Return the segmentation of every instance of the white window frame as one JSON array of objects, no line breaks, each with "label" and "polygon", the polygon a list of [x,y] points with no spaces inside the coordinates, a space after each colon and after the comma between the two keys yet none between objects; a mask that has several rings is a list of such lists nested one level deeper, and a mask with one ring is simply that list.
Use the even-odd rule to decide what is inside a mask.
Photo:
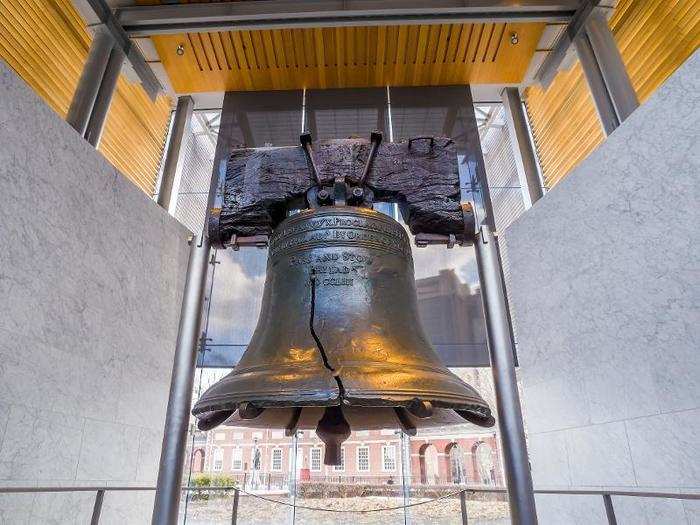
[{"label": "white window frame", "polygon": [[[231,465],[231,469],[234,471],[243,471],[243,449],[239,447],[234,447],[232,450]],[[238,466],[236,466],[236,462],[240,462]]]},{"label": "white window frame", "polygon": [[[312,447],[310,450],[309,461],[310,471],[315,472],[322,472],[322,459],[323,453],[322,448],[318,447]],[[314,456],[315,452],[319,456],[317,457],[318,461],[318,465],[317,468],[314,468]]]},{"label": "white window frame", "polygon": [[[357,472],[370,472],[371,468],[370,457],[370,447],[366,445],[359,445],[356,450],[356,468]],[[360,450],[366,450],[367,452],[366,456],[367,456],[367,469],[360,468]]]},{"label": "white window frame", "polygon": [[[273,448],[271,451],[271,457],[270,470],[273,472],[281,472],[283,468],[283,450],[280,448]],[[279,451],[279,467],[275,469],[275,453]]]},{"label": "white window frame", "polygon": [[333,467],[333,471],[336,472],[344,472],[345,470],[345,447],[341,447],[341,464],[339,465],[334,465]]},{"label": "white window frame", "polygon": [[[382,446],[382,471],[387,472],[395,472],[397,465],[397,449],[396,445],[392,444],[386,444]],[[387,453],[390,449],[392,452],[392,457],[390,458],[393,463],[393,467],[389,468],[387,466]]]},{"label": "white window frame", "polygon": [[[224,452],[223,448],[214,448],[212,455],[212,472],[220,472],[223,470],[224,456]],[[218,462],[218,468],[216,467]]]}]

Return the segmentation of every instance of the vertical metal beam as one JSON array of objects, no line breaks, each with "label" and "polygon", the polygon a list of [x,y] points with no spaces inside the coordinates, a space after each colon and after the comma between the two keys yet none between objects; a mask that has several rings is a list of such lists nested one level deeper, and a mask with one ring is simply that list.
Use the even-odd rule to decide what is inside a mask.
[{"label": "vertical metal beam", "polygon": [[468,517],[466,497],[466,491],[462,490],[459,495],[460,499],[461,517],[461,525],[468,525]]},{"label": "vertical metal beam", "polygon": [[584,31],[575,41],[576,50],[592,95],[601,124],[606,135],[611,133],[638,107],[639,103],[616,44],[605,19],[601,13],[595,12],[587,20]]},{"label": "vertical metal beam", "polygon": [[532,205],[544,195],[537,166],[537,159],[530,138],[526,116],[523,107],[518,88],[505,88],[502,93],[502,101],[504,106],[510,142],[526,204],[528,200]]},{"label": "vertical metal beam", "polygon": [[190,253],[180,318],[167,410],[152,521],[154,525],[176,525],[181,494],[181,484],[191,403],[202,312],[210,249],[209,241],[203,233],[191,241]]},{"label": "vertical metal beam", "polygon": [[497,244],[489,225],[483,224],[474,245],[481,287],[481,293],[486,321],[489,351],[494,382],[506,477],[508,487],[511,522],[516,525],[537,525],[537,519],[535,502],[522,418],[522,414],[517,385],[512,341]]},{"label": "vertical metal beam", "polygon": [[603,497],[606,514],[608,525],[617,525],[617,523],[611,496],[610,494],[604,494]]},{"label": "vertical metal beam", "polygon": [[585,32],[577,38],[575,42],[576,51],[582,67],[601,125],[606,136],[613,132],[620,124],[605,84],[588,36]]},{"label": "vertical metal beam", "polygon": [[411,473],[410,454],[410,436],[400,429],[400,442],[401,452],[400,456],[401,460],[402,490],[404,509],[404,525],[410,525],[411,521],[409,504],[410,504]]},{"label": "vertical metal beam", "polygon": [[81,136],[85,135],[110,55],[115,43],[114,39],[107,29],[103,27],[98,27],[95,32],[87,58],[69,108],[66,120]]},{"label": "vertical metal beam", "polygon": [[167,148],[158,196],[157,203],[166,210],[169,210],[172,197],[172,191],[177,172],[181,164],[181,148],[185,132],[189,129],[194,106],[194,102],[191,96],[183,96],[178,98],[177,104],[173,118],[173,123]]},{"label": "vertical metal beam", "polygon": [[104,497],[105,490],[101,489],[102,490],[97,490],[91,519],[91,525],[98,525],[100,520],[101,513]]},{"label": "vertical metal beam", "polygon": [[594,53],[606,87],[613,105],[615,112],[620,123],[625,121],[634,110],[640,105],[635,91],[610,28],[604,15],[601,11],[594,11],[586,22],[585,30]]},{"label": "vertical metal beam", "polygon": [[99,145],[106,120],[108,111],[114,94],[125,56],[119,48],[113,47],[110,53],[106,67],[95,101],[91,115],[84,136],[87,141],[95,147]]},{"label": "vertical metal beam", "polygon": [[237,525],[237,518],[239,502],[239,491],[238,489],[234,489],[234,495],[232,507],[231,524],[232,525]]}]

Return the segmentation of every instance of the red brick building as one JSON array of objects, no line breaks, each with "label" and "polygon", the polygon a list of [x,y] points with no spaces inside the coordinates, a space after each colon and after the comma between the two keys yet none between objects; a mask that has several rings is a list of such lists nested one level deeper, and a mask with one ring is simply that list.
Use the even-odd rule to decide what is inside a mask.
[{"label": "red brick building", "polygon": [[400,483],[403,474],[414,484],[441,484],[464,483],[471,485],[504,485],[498,441],[493,432],[479,432],[469,428],[447,428],[413,437],[403,443],[411,460],[407,462],[409,472],[402,473],[402,440],[395,430],[367,431],[355,431],[342,447],[343,464],[339,466],[327,466],[323,464],[324,445],[311,430],[299,433],[296,459],[293,454],[294,440],[284,436],[284,431],[278,430],[221,427],[205,434],[199,433],[195,436],[192,460],[192,472],[229,476],[249,487],[275,489],[286,487],[295,468],[298,480],[359,483]]}]

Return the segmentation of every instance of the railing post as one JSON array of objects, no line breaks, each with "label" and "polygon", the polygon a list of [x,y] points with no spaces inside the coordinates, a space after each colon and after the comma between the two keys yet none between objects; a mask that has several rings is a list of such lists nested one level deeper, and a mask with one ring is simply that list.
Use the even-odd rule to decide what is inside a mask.
[{"label": "railing post", "polygon": [[461,525],[468,525],[468,517],[466,497],[466,491],[464,490],[459,493],[460,498],[461,514]]},{"label": "railing post", "polygon": [[98,525],[99,523],[101,512],[104,496],[105,490],[97,490],[95,499],[91,521],[91,525]]},{"label": "railing post", "polygon": [[607,519],[609,525],[617,525],[617,523],[611,496],[610,494],[603,494],[603,498]]},{"label": "railing post", "polygon": [[232,525],[236,525],[237,521],[237,516],[239,501],[239,491],[236,487],[236,489],[234,489],[234,495],[232,507],[231,524]]}]

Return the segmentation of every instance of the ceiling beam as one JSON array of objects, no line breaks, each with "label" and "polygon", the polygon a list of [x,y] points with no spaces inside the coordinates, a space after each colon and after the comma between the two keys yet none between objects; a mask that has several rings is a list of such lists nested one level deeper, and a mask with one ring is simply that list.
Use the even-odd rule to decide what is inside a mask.
[{"label": "ceiling beam", "polygon": [[561,65],[573,44],[585,28],[586,21],[592,14],[601,0],[584,0],[555,44],[553,49],[549,52],[536,73],[534,80],[539,83],[546,89],[551,83],[558,72]]},{"label": "ceiling beam", "polygon": [[263,29],[416,24],[433,24],[479,22],[569,22],[581,4],[581,0],[435,0],[429,2],[423,0],[251,0],[243,2],[202,3],[132,6],[118,9],[116,15],[125,32],[131,37],[192,32],[206,32],[242,29]]},{"label": "ceiling beam", "polygon": [[144,89],[151,99],[155,100],[159,92],[163,91],[163,87],[139,50],[131,41],[129,37],[118,22],[105,0],[72,0],[74,6],[85,20],[89,29],[96,26],[103,26],[111,35],[117,46],[124,54],[133,73],[131,76],[138,78]]}]

